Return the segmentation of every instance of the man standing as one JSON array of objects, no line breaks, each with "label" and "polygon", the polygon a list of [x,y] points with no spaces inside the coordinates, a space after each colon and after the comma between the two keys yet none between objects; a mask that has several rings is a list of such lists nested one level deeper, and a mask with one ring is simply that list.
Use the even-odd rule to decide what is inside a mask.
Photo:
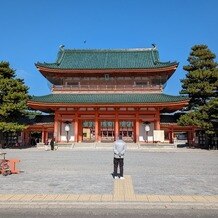
[{"label": "man standing", "polygon": [[117,168],[118,170],[118,166],[119,164],[120,174],[120,179],[124,179],[123,174],[124,157],[124,156],[126,149],[126,144],[122,139],[122,135],[119,135],[119,139],[115,141],[114,147],[113,151],[114,149],[114,178],[117,179],[118,179]]},{"label": "man standing", "polygon": [[51,149],[53,152],[54,148],[55,140],[53,137],[50,142]]}]

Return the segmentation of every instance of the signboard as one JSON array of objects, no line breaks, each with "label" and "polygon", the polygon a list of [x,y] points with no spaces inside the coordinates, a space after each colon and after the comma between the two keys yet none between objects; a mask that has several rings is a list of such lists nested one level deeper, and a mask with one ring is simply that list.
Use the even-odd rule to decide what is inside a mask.
[{"label": "signboard", "polygon": [[164,142],[164,130],[153,130],[154,143],[155,142]]}]

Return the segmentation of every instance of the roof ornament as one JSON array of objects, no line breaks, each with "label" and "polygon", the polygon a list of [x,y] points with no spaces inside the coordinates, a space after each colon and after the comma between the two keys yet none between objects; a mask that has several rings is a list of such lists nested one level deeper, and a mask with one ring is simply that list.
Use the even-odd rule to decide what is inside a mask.
[{"label": "roof ornament", "polygon": [[60,45],[59,48],[61,51],[65,51],[64,50],[65,45]]},{"label": "roof ornament", "polygon": [[156,44],[152,43],[153,48],[151,49],[152,57],[154,65],[156,65],[158,62],[159,61],[157,56],[153,53],[155,49],[156,51],[157,49],[157,48]]},{"label": "roof ornament", "polygon": [[60,49],[57,61],[56,60],[57,65],[60,65],[63,58],[65,52],[64,48],[65,46],[64,45],[60,45],[59,48]]},{"label": "roof ornament", "polygon": [[152,43],[153,49],[157,49],[157,47],[155,43]]}]

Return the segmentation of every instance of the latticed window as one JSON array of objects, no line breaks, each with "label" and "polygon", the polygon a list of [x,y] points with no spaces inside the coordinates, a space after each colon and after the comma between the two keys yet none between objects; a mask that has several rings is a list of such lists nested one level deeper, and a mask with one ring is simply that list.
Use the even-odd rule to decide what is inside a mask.
[{"label": "latticed window", "polygon": [[95,125],[94,121],[84,121],[82,124],[83,127],[88,127],[93,128]]}]

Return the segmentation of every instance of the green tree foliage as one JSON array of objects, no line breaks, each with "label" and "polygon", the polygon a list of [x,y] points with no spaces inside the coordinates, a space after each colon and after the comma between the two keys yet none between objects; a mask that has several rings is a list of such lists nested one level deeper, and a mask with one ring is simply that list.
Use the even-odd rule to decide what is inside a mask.
[{"label": "green tree foliage", "polygon": [[28,95],[28,88],[29,87],[25,86],[23,79],[16,78],[15,70],[11,69],[8,62],[0,62],[0,130],[3,132],[14,132],[24,130],[25,126],[19,123],[22,117],[26,114]]},{"label": "green tree foliage", "polygon": [[182,89],[180,93],[188,95],[190,99],[188,107],[189,112],[179,118],[178,124],[183,126],[188,125],[193,125],[205,130],[207,134],[213,134],[215,129],[215,122],[213,122],[217,120],[218,109],[217,105],[218,101],[218,65],[215,61],[216,56],[210,50],[206,45],[196,45],[191,48],[190,55],[188,59],[189,65],[183,67],[184,70],[187,71],[186,78],[181,80],[182,84]]}]

